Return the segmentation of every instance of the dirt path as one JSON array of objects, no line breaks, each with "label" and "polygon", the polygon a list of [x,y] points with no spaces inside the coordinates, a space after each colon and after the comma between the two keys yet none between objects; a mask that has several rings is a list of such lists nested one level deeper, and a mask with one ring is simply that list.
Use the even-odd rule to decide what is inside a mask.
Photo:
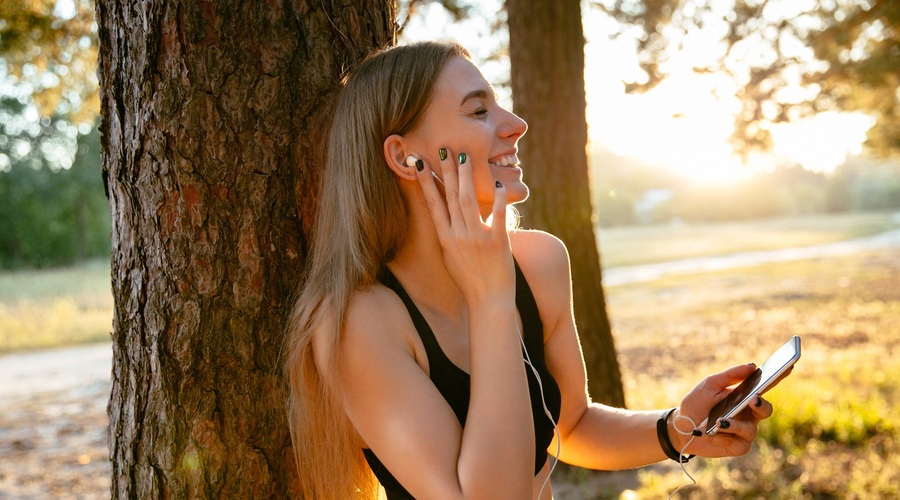
[{"label": "dirt path", "polygon": [[744,252],[720,256],[693,258],[650,264],[603,269],[603,282],[605,286],[614,286],[628,283],[650,281],[670,275],[722,270],[768,263],[818,258],[849,254],[871,249],[900,248],[900,228],[867,237],[850,240],[799,247],[774,250]]},{"label": "dirt path", "polygon": [[31,499],[64,498],[82,499],[109,498],[111,468],[109,464],[106,437],[106,408],[111,361],[111,347],[107,344],[92,346],[4,356],[0,357],[0,498]]}]

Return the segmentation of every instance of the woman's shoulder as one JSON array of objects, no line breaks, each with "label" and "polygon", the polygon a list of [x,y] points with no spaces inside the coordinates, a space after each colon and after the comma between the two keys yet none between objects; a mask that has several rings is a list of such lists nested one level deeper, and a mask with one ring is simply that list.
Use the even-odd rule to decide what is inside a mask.
[{"label": "woman's shoulder", "polygon": [[361,366],[369,366],[366,360],[393,359],[398,355],[402,356],[414,354],[414,348],[410,338],[410,320],[402,301],[392,290],[379,283],[375,283],[356,290],[351,296],[344,318],[341,339],[342,351],[346,361]]},{"label": "woman's shoulder", "polygon": [[529,285],[539,309],[542,321],[545,326],[545,341],[547,341],[556,329],[556,325],[565,324],[566,319],[571,316],[571,281],[568,252],[563,242],[558,238],[546,232],[531,230],[510,231],[510,240],[513,254]]},{"label": "woman's shoulder", "polygon": [[543,231],[518,229],[509,232],[510,242],[513,254],[520,267],[528,278],[530,274],[541,280],[559,278],[564,277],[568,282],[569,266],[569,258],[566,246],[560,239],[549,233]]},{"label": "woman's shoulder", "polygon": [[403,311],[405,307],[397,294],[379,282],[375,282],[355,290],[350,297],[345,322],[346,327],[350,329],[363,326],[367,329],[384,329],[393,330],[391,323],[395,322],[398,317],[397,313]]}]

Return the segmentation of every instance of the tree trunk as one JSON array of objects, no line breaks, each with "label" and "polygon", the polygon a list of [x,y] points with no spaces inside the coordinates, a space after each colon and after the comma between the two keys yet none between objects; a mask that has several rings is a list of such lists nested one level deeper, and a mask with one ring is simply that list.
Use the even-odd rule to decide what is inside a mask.
[{"label": "tree trunk", "polygon": [[280,364],[284,323],[304,263],[316,194],[318,157],[328,124],[328,111],[345,72],[371,50],[394,42],[395,6],[392,0],[327,1],[273,0],[264,2],[157,0],[98,0],[103,167],[112,218],[112,282],[115,301],[112,386],[108,410],[114,498],[264,498],[288,496],[294,473],[285,409],[286,389]]},{"label": "tree trunk", "polygon": [[530,132],[521,143],[520,156],[525,163],[532,195],[523,208],[523,226],[549,230],[562,239],[569,249],[574,283],[574,306],[587,368],[589,389],[594,400],[614,405],[624,405],[624,394],[602,287],[600,261],[594,232],[593,215],[589,191],[584,76],[584,41],[579,0],[507,0],[512,88],[515,112],[528,122]]}]

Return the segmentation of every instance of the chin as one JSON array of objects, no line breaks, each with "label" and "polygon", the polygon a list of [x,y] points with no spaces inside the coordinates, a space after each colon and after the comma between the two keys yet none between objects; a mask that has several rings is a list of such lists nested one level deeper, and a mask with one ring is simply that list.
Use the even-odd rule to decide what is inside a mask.
[{"label": "chin", "polygon": [[507,203],[510,205],[521,203],[527,199],[529,195],[529,188],[523,182],[519,182],[506,187],[507,193]]},{"label": "chin", "polygon": [[499,167],[491,166],[491,175],[493,180],[502,182],[506,189],[508,198],[511,203],[522,201],[529,196],[529,190],[523,179],[523,172],[518,166],[512,167]]}]

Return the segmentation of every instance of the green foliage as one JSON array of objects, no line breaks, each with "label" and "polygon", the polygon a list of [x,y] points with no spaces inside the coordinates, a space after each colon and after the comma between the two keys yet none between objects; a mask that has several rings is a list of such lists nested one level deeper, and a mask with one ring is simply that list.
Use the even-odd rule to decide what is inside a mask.
[{"label": "green foliage", "polygon": [[836,105],[845,109],[869,111],[877,117],[878,123],[868,136],[868,144],[875,151],[899,153],[900,149],[900,105],[897,92],[900,84],[900,3],[893,0],[870,0],[865,2],[828,5],[824,2],[818,6],[818,14],[828,22],[825,29],[811,34],[809,40],[816,57],[827,65],[823,71],[807,75],[807,84],[819,85],[822,91],[813,104],[819,110]]},{"label": "green foliage", "polygon": [[[862,446],[877,436],[890,435],[900,438],[900,416],[892,410],[900,391],[900,365],[874,369],[871,364],[859,363],[859,359],[853,358],[824,364],[825,369],[815,370],[815,376],[807,376],[791,382],[790,390],[779,390],[770,398],[779,410],[761,428],[761,437],[772,445],[784,448],[794,453],[799,453],[812,441],[830,442],[850,446]],[[826,385],[821,380],[830,380]]]},{"label": "green foliage", "polygon": [[[77,135],[73,140],[73,160],[70,167],[64,168],[50,162],[48,155],[37,152],[20,157],[10,150],[20,139],[9,142],[6,148],[0,147],[0,158],[12,159],[6,170],[0,170],[0,268],[39,267],[62,265],[94,257],[108,255],[109,249],[110,218],[101,175],[98,131],[95,127],[86,135]],[[32,142],[37,150],[55,139],[41,135]],[[60,131],[49,126],[51,135]]]},{"label": "green foliage", "polygon": [[900,207],[900,164],[888,162],[880,162],[857,159],[848,162],[841,166],[829,180],[825,188],[825,207],[827,211],[834,212],[849,210],[872,210],[895,209]]},{"label": "green foliage", "polygon": [[[4,0],[0,6],[0,80],[29,107],[33,107],[39,117],[57,116],[77,124],[92,124],[99,111],[99,102],[97,92],[97,47],[93,3],[89,0],[72,0],[66,3],[53,0]],[[62,12],[61,5],[71,6],[71,12]]]},{"label": "green foliage", "polygon": [[[595,150],[592,160],[593,169],[592,189],[599,225],[609,227],[642,223],[668,222],[674,219],[692,222],[739,220],[820,213],[900,209],[900,162],[858,158],[850,159],[830,174],[811,172],[796,166],[779,168],[769,172],[762,172],[742,181],[717,185],[700,185],[688,182],[665,168],[646,165]],[[666,199],[640,210],[642,200],[655,189],[668,192]]]},{"label": "green foliage", "polygon": [[10,0],[0,3],[0,84],[4,88],[0,103],[0,268],[61,265],[109,253],[109,212],[105,198],[100,171],[99,140],[96,124],[99,109],[97,93],[97,43],[92,1],[86,0],[59,2],[55,0]]},{"label": "green foliage", "polygon": [[637,92],[647,91],[666,78],[666,63],[677,58],[691,32],[722,33],[714,60],[698,63],[697,73],[722,72],[731,76],[738,88],[742,108],[735,118],[735,132],[732,139],[739,153],[771,148],[771,125],[795,120],[828,110],[863,111],[877,118],[875,126],[869,131],[867,144],[872,151],[884,155],[900,153],[900,106],[897,94],[900,78],[900,4],[894,0],[859,0],[816,2],[799,2],[792,0],[736,0],[732,3],[708,0],[593,0],[589,3],[607,13],[620,24],[613,36],[634,37],[639,61],[645,75],[644,81],[627,82],[627,90]]}]

